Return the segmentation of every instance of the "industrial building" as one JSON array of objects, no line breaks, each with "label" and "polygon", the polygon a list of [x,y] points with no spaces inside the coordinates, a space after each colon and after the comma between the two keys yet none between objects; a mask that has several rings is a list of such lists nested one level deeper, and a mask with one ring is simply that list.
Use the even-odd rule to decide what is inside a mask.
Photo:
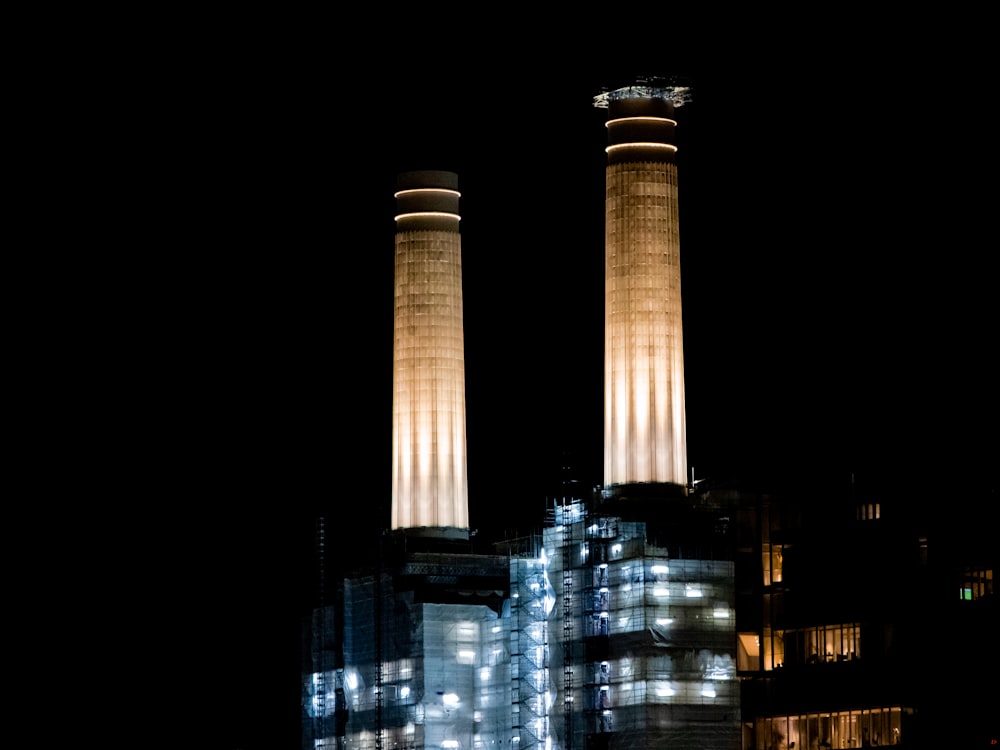
[{"label": "industrial building", "polygon": [[[691,94],[686,87],[663,81],[643,81],[596,95],[594,105],[607,109],[605,296],[604,484],[555,498],[535,534],[483,547],[470,531],[465,431],[459,175],[448,172],[401,173],[397,197],[393,371],[392,522],[376,552],[344,580],[331,583],[303,629],[303,749],[374,750],[433,748],[785,750],[876,746],[958,747],[927,743],[954,718],[973,739],[987,702],[955,697],[960,669],[937,671],[930,644],[949,643],[958,659],[979,658],[995,675],[996,657],[966,654],[996,620],[991,539],[959,548],[950,528],[910,514],[895,494],[847,485],[839,492],[806,482],[763,488],[694,481],[687,463],[675,115]],[[327,544],[321,519],[316,544]]]}]

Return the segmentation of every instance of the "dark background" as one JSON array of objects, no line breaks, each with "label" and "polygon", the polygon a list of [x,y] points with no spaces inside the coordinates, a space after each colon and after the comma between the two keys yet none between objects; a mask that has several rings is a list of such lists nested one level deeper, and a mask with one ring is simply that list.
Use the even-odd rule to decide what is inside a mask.
[{"label": "dark background", "polygon": [[420,36],[405,18],[386,34],[336,18],[312,29],[310,19],[243,17],[194,22],[158,41],[141,74],[127,70],[129,55],[110,55],[92,86],[111,105],[96,127],[101,137],[82,159],[113,185],[81,219],[88,241],[63,272],[84,300],[60,331],[75,377],[59,392],[70,425],[60,439],[86,453],[72,479],[89,492],[74,514],[99,527],[100,589],[122,609],[110,648],[136,654],[116,673],[125,694],[147,689],[157,696],[154,715],[138,712],[150,736],[186,736],[193,746],[291,749],[299,741],[300,627],[313,591],[315,520],[325,517],[331,575],[372,545],[388,522],[390,502],[393,223],[395,176],[408,169],[445,169],[459,173],[462,221],[470,514],[480,534],[500,537],[538,526],[565,451],[586,487],[602,482],[604,115],[592,97],[641,75],[681,76],[692,86],[692,102],[677,110],[689,461],[699,478],[800,476],[837,480],[907,477],[937,499],[959,485],[995,489],[996,449],[993,141],[974,41],[959,60],[935,53],[925,34],[851,23],[780,34],[768,27],[726,37],[666,23],[576,31],[506,19],[481,43],[467,26]]}]

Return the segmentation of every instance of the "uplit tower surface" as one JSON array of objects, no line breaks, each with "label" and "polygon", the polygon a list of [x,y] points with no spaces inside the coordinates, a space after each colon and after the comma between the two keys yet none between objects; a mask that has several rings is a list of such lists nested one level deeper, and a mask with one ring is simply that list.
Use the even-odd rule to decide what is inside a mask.
[{"label": "uplit tower surface", "polygon": [[396,197],[395,270],[394,299],[392,499],[391,524],[393,529],[431,528],[457,530],[467,536],[469,523],[467,466],[462,275],[458,179],[455,173],[442,171],[403,172],[398,178]]},{"label": "uplit tower surface", "polygon": [[685,486],[687,481],[687,460],[677,176],[674,109],[688,99],[686,87],[637,85],[610,91],[595,98],[595,106],[607,108],[605,267],[605,418],[604,485],[609,486],[637,483],[667,483]]}]

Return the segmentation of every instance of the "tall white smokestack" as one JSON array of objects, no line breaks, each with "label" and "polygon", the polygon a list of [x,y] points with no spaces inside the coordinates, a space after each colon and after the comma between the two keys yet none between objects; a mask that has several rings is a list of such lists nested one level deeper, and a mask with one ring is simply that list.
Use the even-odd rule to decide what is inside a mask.
[{"label": "tall white smokestack", "polygon": [[610,92],[595,99],[595,105],[608,107],[607,131],[605,273],[605,389],[604,482],[606,486],[635,483],[668,483],[686,486],[687,466],[678,209],[678,189],[674,139],[675,90],[636,86]]},{"label": "tall white smokestack", "polygon": [[392,529],[448,529],[467,538],[469,522],[467,469],[462,275],[458,180],[453,172],[421,171],[399,174],[396,195],[395,273],[394,296]]}]

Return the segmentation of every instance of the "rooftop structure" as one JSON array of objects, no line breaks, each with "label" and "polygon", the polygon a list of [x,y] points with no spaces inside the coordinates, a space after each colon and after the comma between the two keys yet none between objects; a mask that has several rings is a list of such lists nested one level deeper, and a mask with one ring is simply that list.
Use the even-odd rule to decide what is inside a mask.
[{"label": "rooftop structure", "polygon": [[671,102],[675,108],[691,101],[691,88],[675,79],[656,77],[640,78],[633,84],[612,89],[606,89],[594,97],[594,107],[608,108],[611,102],[632,98],[653,99],[659,99]]}]

